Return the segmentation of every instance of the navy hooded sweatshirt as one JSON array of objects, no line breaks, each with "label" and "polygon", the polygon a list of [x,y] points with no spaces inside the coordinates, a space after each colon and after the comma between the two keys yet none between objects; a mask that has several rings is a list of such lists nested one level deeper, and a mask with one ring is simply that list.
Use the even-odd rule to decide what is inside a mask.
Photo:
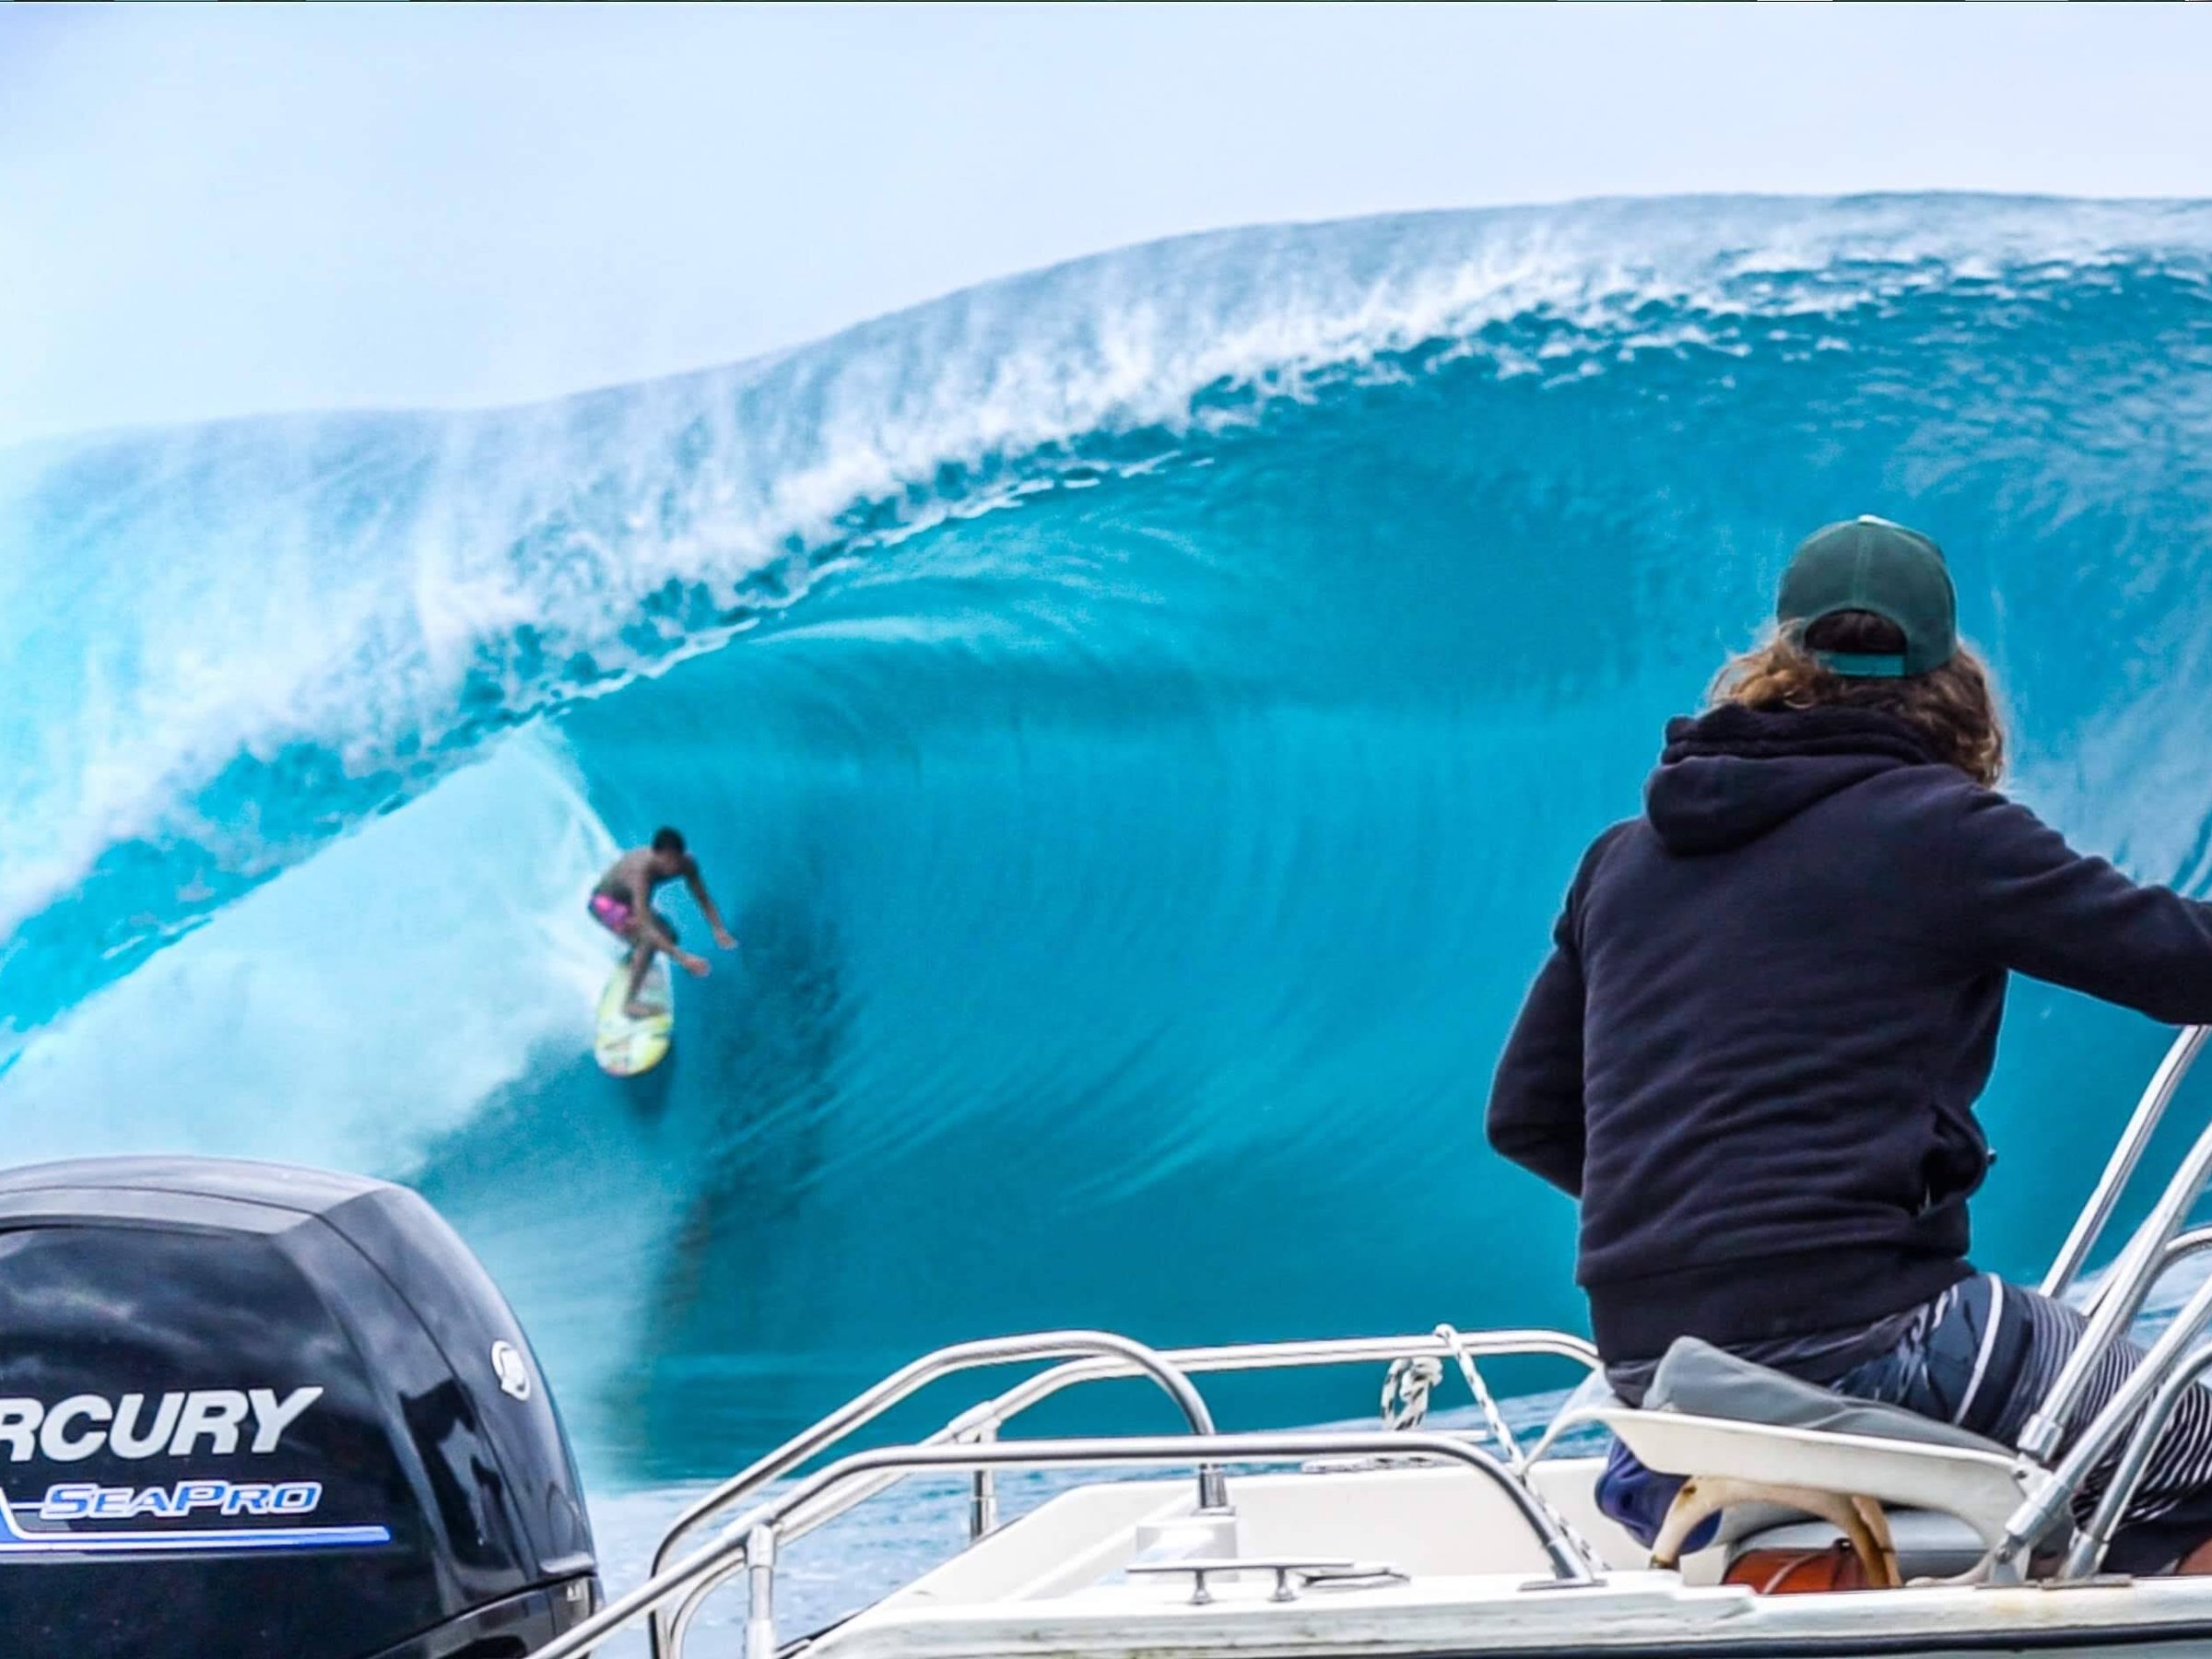
[{"label": "navy hooded sweatshirt", "polygon": [[1583,858],[1544,964],[1499,1062],[1487,1122],[1495,1149],[1582,1200],[1578,1280],[1588,1294],[1597,1345],[1609,1362],[1653,1359],[1683,1334],[1724,1346],[1864,1324],[1913,1306],[1970,1274],[1967,1205],[1991,1159],[1972,1109],[1992,1067],[2008,971],[2018,971],[2178,1023],[2212,1023],[2212,907],[2128,880],[2104,860],[2078,855],[2030,811],[1934,759],[1912,726],[1882,713],[1840,707],[1761,712],[1732,705],[1669,725],[1664,758],[1646,786],[1646,815],[1607,830]]}]

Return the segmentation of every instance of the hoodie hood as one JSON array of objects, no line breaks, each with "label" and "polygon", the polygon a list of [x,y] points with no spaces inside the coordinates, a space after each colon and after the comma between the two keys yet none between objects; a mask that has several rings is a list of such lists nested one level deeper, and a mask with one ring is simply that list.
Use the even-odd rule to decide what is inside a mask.
[{"label": "hoodie hood", "polygon": [[1831,705],[1803,710],[1759,711],[1727,703],[1701,716],[1670,721],[1662,761],[1645,784],[1646,817],[1662,843],[1673,854],[1721,853],[1747,843],[1836,793],[1900,767],[1933,765],[1936,759],[1912,726],[1887,713]]}]

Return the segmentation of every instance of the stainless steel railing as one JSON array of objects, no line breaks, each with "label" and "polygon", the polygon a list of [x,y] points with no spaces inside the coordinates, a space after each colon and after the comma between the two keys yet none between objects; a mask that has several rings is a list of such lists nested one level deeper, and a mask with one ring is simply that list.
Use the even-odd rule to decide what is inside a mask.
[{"label": "stainless steel railing", "polygon": [[[2212,1227],[2197,1227],[2178,1233],[2164,1246],[2158,1267],[2151,1279],[2151,1289],[2183,1261],[2212,1249]],[[2110,1282],[2108,1277],[2087,1300],[2085,1308],[2092,1312]]]},{"label": "stainless steel railing", "polygon": [[2166,1112],[2206,1039],[2207,1027],[2189,1027],[2179,1032],[2144,1091],[2093,1192],[2041,1282],[2041,1293],[2054,1299],[2063,1297],[2078,1277]]},{"label": "stainless steel railing", "polygon": [[2180,1402],[2212,1366],[2212,1344],[2202,1344],[2160,1381],[2088,1525],[2080,1530],[2065,1563],[2063,1577],[2088,1577],[2098,1571],[2121,1519],[2145,1476],[2151,1451]]},{"label": "stainless steel railing", "polygon": [[[1185,1375],[1379,1362],[1407,1357],[1453,1355],[1452,1341],[1434,1332],[1408,1336],[1300,1340],[1163,1350],[1156,1357]],[[1039,1373],[961,1414],[921,1442],[924,1447],[989,1441],[1014,1418],[1074,1385],[1140,1374],[1119,1354],[1099,1352]],[[1458,1349],[1471,1359],[1512,1356],[1547,1356],[1571,1359],[1594,1371],[1601,1364],[1594,1345],[1575,1335],[1543,1329],[1457,1335]],[[796,1507],[780,1531],[785,1545],[855,1508],[904,1478],[902,1469],[855,1480]],[[677,1540],[709,1514],[725,1510],[773,1477],[752,1478],[750,1470],[708,1494],[665,1534],[653,1559],[656,1573],[667,1563]],[[675,1636],[688,1625],[706,1597],[745,1567],[739,1565],[697,1583],[676,1606],[673,1615],[654,1614],[652,1628],[655,1659],[676,1652]],[[971,1473],[970,1537],[979,1538],[997,1524],[994,1466],[981,1464]],[[753,1466],[757,1471],[777,1458],[773,1454]]]},{"label": "stainless steel railing", "polygon": [[[961,1344],[918,1359],[696,1500],[672,1524],[655,1551],[654,1569],[664,1565],[682,1535],[853,1431],[918,1388],[958,1371],[1007,1361],[982,1353],[1001,1347],[999,1343]],[[1402,1356],[1450,1358],[1452,1345],[1433,1333],[1398,1336],[1310,1339],[1146,1351],[1186,1377],[1202,1374],[1390,1361]],[[1147,1374],[1122,1353],[1100,1351],[1041,1371],[950,1419],[922,1444],[990,1437],[1017,1417],[1075,1385]],[[1601,1363],[1593,1343],[1570,1334],[1536,1328],[1460,1335],[1460,1347],[1475,1359],[1543,1355],[1570,1359],[1595,1371]],[[1051,1333],[1007,1340],[1017,1343],[1101,1335],[1097,1333]],[[859,1491],[807,1526],[833,1518],[873,1494]]]},{"label": "stainless steel railing", "polygon": [[[2181,1261],[2212,1248],[2212,1227],[2182,1230],[2182,1223],[2212,1180],[2212,1124],[2200,1134],[2088,1304],[2088,1326],[2018,1439],[2025,1494],[1983,1565],[1993,1571],[2014,1564],[2051,1528],[2100,1460],[2120,1447],[2115,1471],[2088,1526],[2077,1535],[2060,1571],[2064,1578],[2095,1571],[2172,1410],[2212,1362],[2212,1347],[2194,1354],[2189,1348],[2212,1315],[2212,1279],[2201,1284],[2116,1394],[2068,1444],[2065,1437],[2093,1376],[2114,1345],[2124,1340],[2153,1287]],[[2206,1043],[2207,1027],[2184,1029],[2170,1046],[2041,1286],[2045,1294],[2059,1296],[2075,1284],[2162,1119]]]},{"label": "stainless steel railing", "polygon": [[[2098,1464],[2134,1426],[2121,1460],[2141,1464],[2149,1454],[2159,1425],[2136,1420],[2150,1398],[2176,1371],[2188,1346],[2212,1315],[2212,1278],[2200,1285],[2173,1322],[2104,1407],[2077,1437],[2056,1466],[2045,1470],[2041,1460],[2029,1457],[2021,1468],[2027,1494],[2006,1523],[2005,1536],[1987,1558],[1993,1566],[2016,1561],[2049,1531]],[[2116,1526],[2118,1510],[2108,1519]]]},{"label": "stainless steel railing", "polygon": [[[745,1468],[688,1507],[663,1536],[653,1559],[653,1576],[665,1570],[678,1542],[709,1518],[804,1464],[929,1384],[962,1371],[1027,1360],[1086,1358],[1112,1360],[1120,1376],[1150,1376],[1174,1400],[1196,1436],[1215,1433],[1212,1414],[1184,1371],[1158,1351],[1128,1338],[1103,1331],[1063,1330],[964,1343],[938,1349],[908,1364]],[[1200,1508],[1219,1509],[1227,1501],[1220,1470],[1204,1463],[1199,1467]],[[656,1617],[650,1633],[655,1659],[665,1652],[666,1633]],[[952,1439],[950,1428],[932,1439]]]},{"label": "stainless steel railing", "polygon": [[[2212,1125],[2200,1135],[2145,1220],[2124,1249],[2088,1314],[2088,1325],[2042,1402],[2020,1433],[2019,1451],[2039,1463],[2047,1462],[2059,1446],[2090,1378],[2114,1343],[2124,1338],[2152,1285],[2172,1262],[2170,1251],[2181,1223],[2212,1176]],[[2045,1282],[2065,1287],[2106,1223],[2152,1132],[2204,1045],[2208,1028],[2192,1026],[2178,1035],[2147,1089],[2098,1186]]]},{"label": "stainless steel railing", "polygon": [[[1594,1585],[1598,1577],[1556,1521],[1518,1478],[1488,1453],[1448,1435],[1403,1431],[1310,1431],[1299,1433],[1218,1434],[899,1446],[853,1453],[763,1502],[723,1528],[713,1542],[654,1573],[645,1583],[533,1654],[531,1659],[576,1659],[606,1638],[652,1615],[673,1598],[740,1571],[751,1573],[753,1599],[747,1619],[747,1659],[775,1659],[777,1643],[773,1607],[774,1561],[790,1518],[842,1485],[880,1476],[989,1467],[1161,1466],[1194,1463],[1279,1463],[1337,1455],[1417,1454],[1463,1466],[1494,1484],[1529,1526],[1552,1570],[1547,1583],[1572,1588]],[[681,1659],[684,1631],[680,1622],[674,1637],[673,1659]]]},{"label": "stainless steel railing", "polygon": [[[1170,1349],[1162,1357],[1190,1375],[1369,1363],[1388,1363],[1401,1357],[1450,1359],[1462,1352],[1471,1359],[1524,1356],[1547,1356],[1571,1359],[1594,1371],[1602,1365],[1593,1343],[1568,1334],[1535,1328],[1459,1335],[1457,1347],[1438,1332],[1406,1336],[1299,1340]],[[992,1437],[1014,1418],[1074,1385],[1131,1374],[1111,1359],[1075,1360],[1029,1379],[953,1419],[941,1433],[943,1438]],[[988,1530],[995,1508],[989,1470],[979,1472],[971,1512],[971,1536]]]}]

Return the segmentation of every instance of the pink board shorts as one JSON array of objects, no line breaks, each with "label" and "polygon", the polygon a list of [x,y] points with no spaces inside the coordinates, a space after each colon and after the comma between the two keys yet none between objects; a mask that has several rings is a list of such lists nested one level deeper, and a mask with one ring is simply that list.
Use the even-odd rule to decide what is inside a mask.
[{"label": "pink board shorts", "polygon": [[627,937],[632,924],[633,912],[630,906],[613,895],[606,893],[594,893],[590,899],[588,907],[592,915],[606,927],[618,935]]}]

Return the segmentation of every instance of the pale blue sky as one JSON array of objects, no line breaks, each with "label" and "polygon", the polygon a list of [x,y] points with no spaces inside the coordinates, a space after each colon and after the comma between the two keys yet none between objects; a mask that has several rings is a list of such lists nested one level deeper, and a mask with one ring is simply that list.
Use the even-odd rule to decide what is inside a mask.
[{"label": "pale blue sky", "polygon": [[318,8],[6,7],[0,23],[0,439],[276,408],[501,403],[738,359],[991,276],[1131,241],[1221,225],[1616,194],[1952,187],[2114,195],[2212,195],[2212,6],[1487,6],[1477,7]]}]

